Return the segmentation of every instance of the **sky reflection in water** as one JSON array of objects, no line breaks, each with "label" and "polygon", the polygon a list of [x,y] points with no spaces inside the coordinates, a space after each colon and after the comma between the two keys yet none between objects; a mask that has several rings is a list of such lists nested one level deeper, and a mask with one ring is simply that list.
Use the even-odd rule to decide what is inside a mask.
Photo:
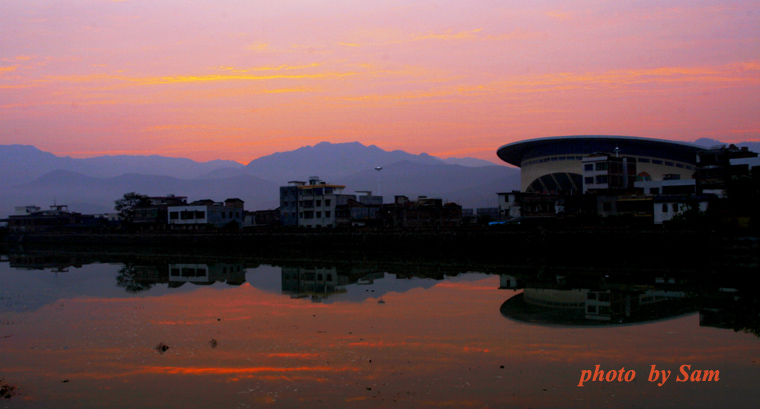
[{"label": "sky reflection in water", "polygon": [[[760,400],[757,389],[760,340],[752,334],[701,326],[698,312],[662,320],[631,325],[588,327],[568,325],[539,325],[506,318],[500,310],[502,303],[521,292],[501,288],[500,276],[472,273],[442,279],[404,278],[377,272],[358,282],[337,283],[330,296],[298,298],[285,274],[296,270],[265,265],[240,270],[245,282],[217,282],[207,285],[155,283],[146,291],[130,293],[116,284],[122,264],[90,264],[64,272],[15,269],[5,262],[0,263],[0,298],[0,380],[19,387],[21,393],[2,402],[9,407],[261,407],[433,407],[756,407]],[[634,369],[637,377],[631,382],[593,382],[577,387],[582,369]],[[679,366],[687,363],[695,369],[720,370],[720,381],[704,383],[675,383]],[[646,380],[652,365],[673,371],[672,377],[662,388]],[[162,353],[154,348],[161,342],[170,347]]]}]

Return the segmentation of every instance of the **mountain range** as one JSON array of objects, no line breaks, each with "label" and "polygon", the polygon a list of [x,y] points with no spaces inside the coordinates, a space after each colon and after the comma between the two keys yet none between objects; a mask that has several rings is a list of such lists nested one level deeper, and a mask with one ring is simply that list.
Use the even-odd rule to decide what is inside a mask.
[{"label": "mountain range", "polygon": [[243,199],[247,210],[258,210],[278,207],[279,187],[292,180],[305,180],[315,175],[328,182],[347,185],[346,193],[365,190],[381,193],[387,202],[397,195],[439,197],[459,203],[466,207],[493,207],[496,203],[496,192],[519,188],[519,170],[474,158],[438,158],[424,153],[417,155],[398,150],[386,151],[374,145],[366,146],[357,142],[335,144],[324,142],[287,152],[281,152],[255,159],[247,165],[225,160],[199,162],[188,159],[157,156],[103,156],[85,159],[58,156],[27,145],[0,145],[0,218],[12,214],[15,206],[35,205],[44,208],[54,204],[67,204],[70,210],[86,213],[105,213],[113,211],[113,202],[127,192],[133,191],[153,196],[172,194],[187,197],[189,201],[204,199],[220,201],[234,196]]}]

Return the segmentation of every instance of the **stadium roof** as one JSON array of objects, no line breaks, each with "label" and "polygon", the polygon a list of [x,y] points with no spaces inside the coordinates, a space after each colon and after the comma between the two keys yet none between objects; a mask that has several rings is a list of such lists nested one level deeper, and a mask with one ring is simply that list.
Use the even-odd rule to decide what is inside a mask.
[{"label": "stadium roof", "polygon": [[535,157],[568,154],[584,155],[596,152],[612,152],[619,147],[621,155],[632,155],[665,158],[690,163],[696,163],[696,153],[706,149],[690,143],[629,136],[601,135],[576,135],[574,136],[558,136],[533,139],[516,142],[501,146],[497,151],[499,158],[510,164],[520,167],[523,160]]}]

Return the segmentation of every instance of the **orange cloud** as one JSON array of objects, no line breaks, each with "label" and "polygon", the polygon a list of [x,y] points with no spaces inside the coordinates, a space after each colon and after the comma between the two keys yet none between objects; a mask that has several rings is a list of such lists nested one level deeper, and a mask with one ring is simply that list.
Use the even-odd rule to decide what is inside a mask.
[{"label": "orange cloud", "polygon": [[213,374],[217,375],[236,374],[244,374],[267,373],[272,372],[277,373],[281,372],[285,373],[292,372],[343,372],[347,371],[354,372],[359,368],[341,367],[315,366],[313,367],[295,367],[291,368],[277,367],[248,367],[244,368],[224,367],[150,367],[146,368],[141,372],[156,374],[169,374],[198,375]]}]

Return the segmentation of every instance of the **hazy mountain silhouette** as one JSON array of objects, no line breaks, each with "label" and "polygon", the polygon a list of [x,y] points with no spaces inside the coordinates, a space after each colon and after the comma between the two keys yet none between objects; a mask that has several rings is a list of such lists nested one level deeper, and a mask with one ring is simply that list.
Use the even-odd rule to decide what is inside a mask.
[{"label": "hazy mountain silhouette", "polygon": [[236,162],[225,160],[217,160],[206,162],[198,162],[184,158],[174,158],[155,155],[145,156],[126,155],[104,156],[82,159],[67,157],[60,157],[50,153],[42,151],[33,146],[27,145],[0,145],[0,186],[9,186],[21,183],[29,182],[49,172],[57,170],[66,170],[80,173],[87,176],[104,178],[117,176],[123,174],[136,172],[189,179],[193,178],[220,168],[239,168],[244,166]]},{"label": "hazy mountain silhouette", "polygon": [[[723,145],[727,146],[731,144],[708,138],[701,138],[694,141],[694,144],[707,148],[711,148],[717,146]],[[740,147],[746,147],[753,152],[760,153],[760,142],[751,142],[742,142],[734,144],[735,146]]]},{"label": "hazy mountain silhouette", "polygon": [[485,160],[476,158],[466,157],[462,158],[451,157],[442,159],[445,163],[449,164],[465,166],[470,167],[478,167],[500,165],[499,164]]},{"label": "hazy mountain silhouette", "polygon": [[211,172],[202,177],[210,177],[229,176],[235,174],[249,174],[282,184],[292,180],[308,180],[309,176],[319,176],[325,180],[331,180],[364,170],[372,170],[377,166],[383,167],[396,162],[406,161],[429,164],[444,164],[443,160],[426,154],[415,155],[400,150],[392,151],[386,151],[374,145],[366,146],[358,142],[336,143],[322,142],[313,146],[305,146],[292,151],[276,153],[258,158],[252,161],[243,169],[222,169]]}]

